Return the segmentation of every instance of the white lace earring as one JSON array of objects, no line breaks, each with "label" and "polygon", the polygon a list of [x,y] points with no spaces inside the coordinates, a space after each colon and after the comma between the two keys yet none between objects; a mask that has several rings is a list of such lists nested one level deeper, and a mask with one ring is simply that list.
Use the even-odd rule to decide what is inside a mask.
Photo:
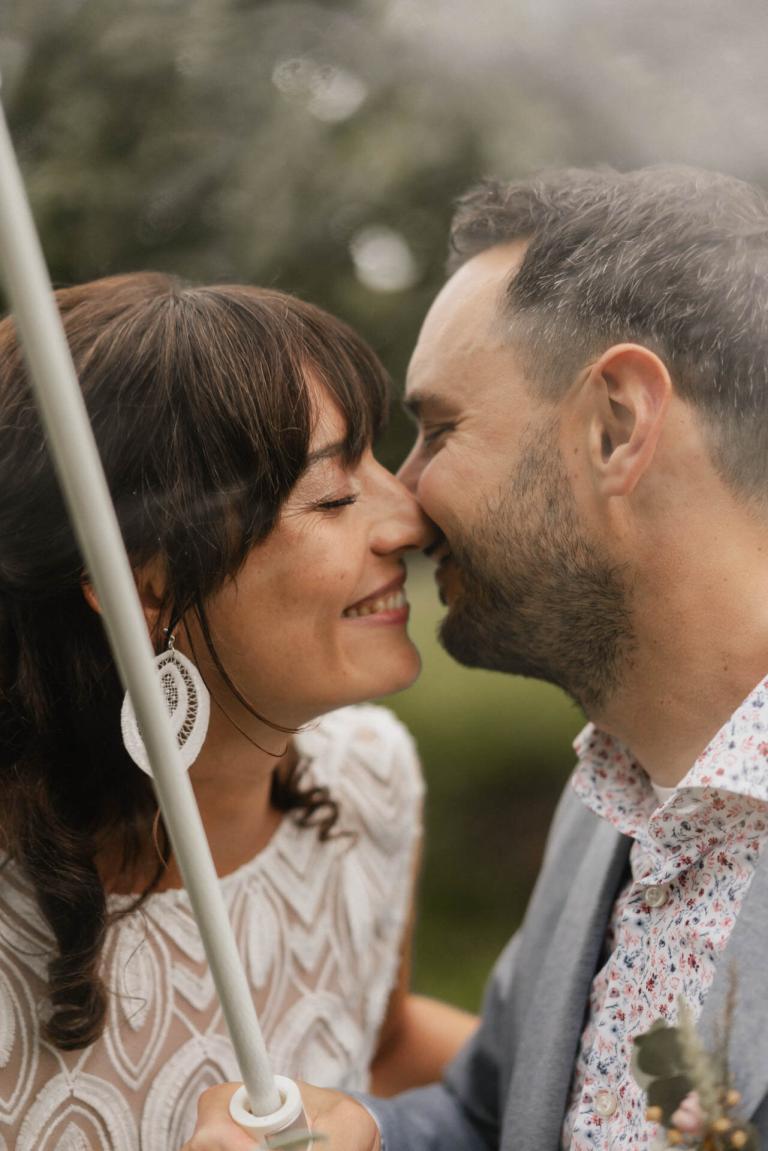
[{"label": "white lace earring", "polygon": [[[210,717],[210,696],[200,673],[190,660],[175,649],[175,636],[168,633],[167,649],[155,658],[155,667],[161,684],[184,767],[188,770],[199,754],[206,736]],[[149,759],[130,697],[126,692],[121,711],[121,727],[124,746],[133,761],[147,774],[152,775]]]}]

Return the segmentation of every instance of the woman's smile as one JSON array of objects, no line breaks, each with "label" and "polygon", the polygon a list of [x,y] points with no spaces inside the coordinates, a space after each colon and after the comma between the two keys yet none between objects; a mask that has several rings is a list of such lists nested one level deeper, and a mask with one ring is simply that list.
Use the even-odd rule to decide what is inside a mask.
[{"label": "woman's smile", "polygon": [[342,618],[372,624],[398,625],[407,623],[410,609],[404,589],[405,577],[404,573],[396,579],[353,604],[342,613]]}]

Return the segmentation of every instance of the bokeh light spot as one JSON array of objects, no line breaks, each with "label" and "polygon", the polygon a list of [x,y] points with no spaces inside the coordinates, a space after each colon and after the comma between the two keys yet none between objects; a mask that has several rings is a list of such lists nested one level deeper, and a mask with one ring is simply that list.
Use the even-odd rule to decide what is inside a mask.
[{"label": "bokeh light spot", "polygon": [[382,292],[395,292],[411,288],[418,279],[419,269],[409,246],[401,234],[387,227],[376,225],[364,228],[356,233],[351,242],[350,249],[357,277],[364,286],[372,290]]}]

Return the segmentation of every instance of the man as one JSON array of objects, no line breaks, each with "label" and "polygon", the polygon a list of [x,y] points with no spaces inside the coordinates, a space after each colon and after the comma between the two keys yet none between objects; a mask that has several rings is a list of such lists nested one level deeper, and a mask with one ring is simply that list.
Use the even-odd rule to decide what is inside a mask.
[{"label": "man", "polygon": [[730,986],[736,986],[729,1054],[733,1081],[768,1147],[768,852],[768,578],[768,203],[757,191],[730,178],[691,170],[658,168],[631,173],[563,171],[511,186],[486,185],[464,198],[453,226],[454,272],[427,316],[408,374],[406,402],[419,420],[419,437],[401,472],[440,531],[437,579],[448,610],[442,628],[443,644],[461,662],[557,682],[582,705],[591,723],[576,743],[579,762],[556,815],[541,873],[522,927],[499,961],[489,986],[481,1028],[438,1085],[367,1106],[341,1096],[308,1089],[304,1100],[337,1151],[544,1151],[649,1147],[656,1132],[628,1064],[633,1040],[659,1018],[676,1019],[678,996],[684,996],[711,1046],[721,1024]]}]

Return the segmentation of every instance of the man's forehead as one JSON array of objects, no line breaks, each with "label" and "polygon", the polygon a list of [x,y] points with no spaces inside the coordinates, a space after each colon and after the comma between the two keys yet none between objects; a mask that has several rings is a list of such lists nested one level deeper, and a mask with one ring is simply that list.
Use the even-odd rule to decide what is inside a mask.
[{"label": "man's forehead", "polygon": [[492,246],[467,259],[447,281],[436,298],[433,308],[438,305],[463,311],[475,299],[484,300],[487,306],[497,299],[511,279],[519,269],[529,243],[528,239],[518,239]]},{"label": "man's forehead", "polygon": [[472,357],[493,351],[504,343],[503,326],[500,321],[507,284],[519,266],[525,251],[526,241],[516,241],[489,249],[468,261],[450,278],[434,301],[423,324],[409,368],[406,385],[406,396],[425,394],[442,397],[450,392],[450,366]]}]

